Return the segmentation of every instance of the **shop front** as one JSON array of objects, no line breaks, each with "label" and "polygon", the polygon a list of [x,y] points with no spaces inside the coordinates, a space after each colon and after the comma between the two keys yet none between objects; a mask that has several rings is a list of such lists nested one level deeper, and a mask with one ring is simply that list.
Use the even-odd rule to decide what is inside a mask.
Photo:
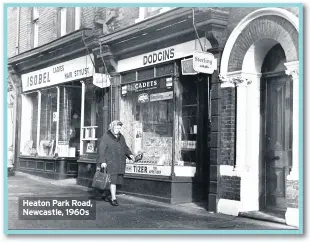
[{"label": "shop front", "polygon": [[27,171],[41,172],[48,177],[61,179],[76,176],[77,166],[76,161],[80,151],[81,117],[81,102],[82,86],[81,82],[85,81],[93,76],[93,64],[89,56],[84,56],[21,75],[23,92],[22,95],[22,109],[20,151],[19,162],[19,169]]},{"label": "shop front", "polygon": [[[88,43],[92,46],[93,31],[82,29],[46,45],[14,57],[10,61],[12,78],[16,78],[20,82],[19,108],[17,116],[18,127],[17,140],[17,161],[15,169],[25,172],[54,179],[61,179],[77,177],[78,168],[77,159],[89,146],[86,141],[91,141],[96,137],[94,121],[96,117],[90,115],[88,111],[97,108],[87,99],[101,98],[101,88],[93,88],[94,78],[99,75],[96,70],[94,57],[80,39],[88,37]],[[85,93],[90,95],[85,99]],[[66,45],[66,51],[62,48]],[[54,53],[63,53],[58,55]],[[90,106],[85,108],[86,104]]]},{"label": "shop front", "polygon": [[[190,9],[176,9],[162,15],[140,23],[128,29],[104,36],[100,38],[101,45],[105,47],[105,52],[101,53],[102,57],[112,56],[115,61],[114,68],[115,78],[120,87],[119,109],[115,116],[124,123],[122,132],[126,139],[127,144],[135,154],[143,153],[143,159],[136,162],[127,159],[124,184],[120,189],[122,193],[174,204],[197,201],[208,202],[210,190],[210,170],[209,147],[211,111],[210,94],[211,74],[194,73],[191,59],[196,51],[205,51],[213,48],[206,35],[206,30],[202,20],[207,20],[211,16],[198,13],[199,17],[197,34],[188,16],[192,13]],[[190,72],[184,72],[184,61],[188,61]],[[222,12],[215,12],[222,16],[226,15]],[[217,22],[211,18],[209,23]]]},{"label": "shop front", "polygon": [[[128,194],[153,197],[155,199],[171,203],[175,203],[205,200],[204,188],[205,176],[199,180],[197,165],[209,162],[198,158],[201,153],[205,159],[207,155],[207,127],[208,123],[207,108],[201,109],[207,107],[208,93],[208,79],[202,77],[200,81],[197,75],[182,75],[180,54],[184,57],[190,57],[196,49],[198,43],[194,40],[188,42],[149,53],[133,57],[134,60],[119,60],[118,65],[119,70],[135,68],[121,73],[120,119],[124,122],[123,133],[134,154],[143,153],[143,159],[137,162],[128,161],[126,165],[126,172],[125,179],[129,181],[124,183],[122,190]],[[139,67],[139,63],[145,64],[159,62],[159,64],[137,69],[133,66]],[[170,57],[165,60],[161,55]],[[128,62],[134,63],[128,66]],[[178,58],[171,61],[174,57]]]}]

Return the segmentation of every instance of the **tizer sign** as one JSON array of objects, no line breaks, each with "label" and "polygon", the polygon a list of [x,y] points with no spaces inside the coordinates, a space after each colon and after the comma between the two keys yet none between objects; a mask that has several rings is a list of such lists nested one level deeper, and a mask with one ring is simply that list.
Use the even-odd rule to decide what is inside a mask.
[{"label": "tizer sign", "polygon": [[212,74],[217,68],[217,60],[214,56],[213,54],[206,52],[195,52],[193,55],[193,68],[196,72],[208,74]]}]

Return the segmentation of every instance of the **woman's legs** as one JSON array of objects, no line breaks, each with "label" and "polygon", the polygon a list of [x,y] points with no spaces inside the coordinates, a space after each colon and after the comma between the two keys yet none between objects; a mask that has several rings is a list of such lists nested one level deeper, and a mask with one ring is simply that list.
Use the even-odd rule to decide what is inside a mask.
[{"label": "woman's legs", "polygon": [[111,198],[112,200],[116,200],[116,184],[111,184],[110,186]]}]

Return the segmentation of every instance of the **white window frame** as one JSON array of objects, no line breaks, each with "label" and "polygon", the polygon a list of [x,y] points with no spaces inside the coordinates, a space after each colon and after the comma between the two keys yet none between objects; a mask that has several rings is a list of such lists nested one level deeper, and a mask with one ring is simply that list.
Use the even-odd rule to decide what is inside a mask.
[{"label": "white window frame", "polygon": [[139,7],[139,18],[135,20],[135,24],[136,23],[140,22],[149,18],[151,18],[158,15],[168,11],[174,8],[172,7],[164,7],[160,8],[159,13],[151,16],[147,16],[147,7]]},{"label": "white window frame", "polygon": [[81,7],[75,7],[75,30],[76,30],[80,29],[81,25]]},{"label": "white window frame", "polygon": [[67,34],[67,27],[66,29],[67,21],[67,8],[62,7],[61,9],[60,7],[60,29],[61,27],[60,32],[60,36],[63,36]]},{"label": "white window frame", "polygon": [[39,31],[39,27],[38,23],[39,19],[39,14],[38,7],[33,7],[32,12],[33,10],[32,15],[33,32],[33,48],[34,48],[38,47]]}]

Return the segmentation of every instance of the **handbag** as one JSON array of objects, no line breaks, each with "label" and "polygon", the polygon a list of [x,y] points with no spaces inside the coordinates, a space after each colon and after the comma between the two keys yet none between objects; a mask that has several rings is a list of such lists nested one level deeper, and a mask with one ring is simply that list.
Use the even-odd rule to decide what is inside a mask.
[{"label": "handbag", "polygon": [[104,169],[103,172],[97,170],[93,178],[92,187],[97,188],[103,190],[109,188],[109,187],[111,183],[110,174],[106,172],[106,169]]}]

